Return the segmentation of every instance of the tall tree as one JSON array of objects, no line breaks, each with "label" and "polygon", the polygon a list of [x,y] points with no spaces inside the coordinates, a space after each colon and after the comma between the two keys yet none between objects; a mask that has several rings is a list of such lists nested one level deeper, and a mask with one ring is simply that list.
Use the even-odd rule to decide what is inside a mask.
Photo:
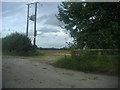
[{"label": "tall tree", "polygon": [[61,2],[63,3],[58,6],[59,14],[57,15],[57,19],[64,22],[65,24],[64,28],[67,30],[69,30],[71,35],[74,39],[74,42],[78,43],[76,44],[77,48],[82,48],[86,45],[89,48],[101,48],[105,49],[120,48],[119,39],[120,41],[120,36],[118,16],[120,13],[119,7],[119,3],[117,2],[108,3],[104,2],[101,3],[95,2],[88,3],[84,2]]}]

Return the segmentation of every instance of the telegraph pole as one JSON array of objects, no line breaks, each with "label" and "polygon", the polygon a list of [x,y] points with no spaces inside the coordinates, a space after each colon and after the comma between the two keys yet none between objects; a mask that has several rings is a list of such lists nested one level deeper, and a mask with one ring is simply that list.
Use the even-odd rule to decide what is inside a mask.
[{"label": "telegraph pole", "polygon": [[32,4],[36,5],[35,6],[35,10],[34,15],[35,13],[34,17],[35,15],[34,20],[31,21],[34,21],[34,35],[33,44],[35,47],[36,43],[36,34],[37,36],[36,24],[37,12],[37,4],[40,2],[35,2],[33,3],[26,4],[28,5],[27,18],[27,23],[26,32],[26,36],[28,36],[28,32],[29,22],[30,17],[29,19],[29,6]]},{"label": "telegraph pole", "polygon": [[36,44],[36,37],[37,33],[36,28],[36,23],[37,11],[37,2],[35,2],[35,14],[34,27],[34,42],[33,40],[34,44],[35,47]]},{"label": "telegraph pole", "polygon": [[29,5],[31,4],[27,4],[28,6],[27,17],[27,21],[26,32],[26,36],[28,36],[28,32],[29,22]]}]

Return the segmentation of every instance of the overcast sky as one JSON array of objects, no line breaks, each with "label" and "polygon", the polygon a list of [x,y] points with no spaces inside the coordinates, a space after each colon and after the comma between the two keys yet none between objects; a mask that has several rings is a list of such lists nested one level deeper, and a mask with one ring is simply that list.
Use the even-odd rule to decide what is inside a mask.
[{"label": "overcast sky", "polygon": [[[72,40],[72,39],[69,34],[66,30],[60,28],[60,26],[62,26],[65,24],[63,23],[58,21],[55,16],[58,12],[58,5],[62,2],[40,2],[42,3],[38,4],[37,15],[37,32],[36,43],[38,47],[53,47],[60,48],[66,46],[67,46],[66,42],[71,42]],[[26,2],[2,2],[2,37],[6,37],[4,36],[9,35],[14,32],[25,33],[26,33],[26,23],[27,11],[27,7]],[[29,37],[32,41],[33,43],[33,25],[34,25],[33,21],[29,21]],[[30,15],[34,14],[34,5],[31,5],[30,8]],[[1,25],[1,21],[0,23]]]}]

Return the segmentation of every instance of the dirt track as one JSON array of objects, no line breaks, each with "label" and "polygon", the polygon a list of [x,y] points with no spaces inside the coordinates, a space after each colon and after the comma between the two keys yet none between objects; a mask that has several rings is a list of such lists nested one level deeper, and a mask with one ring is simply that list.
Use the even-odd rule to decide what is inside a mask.
[{"label": "dirt track", "polygon": [[36,57],[22,57],[14,56],[16,57],[10,56],[4,56],[3,59],[3,88],[117,88],[118,86],[118,77],[102,75],[92,74],[81,72],[70,70],[58,68],[56,68],[51,65],[50,64],[56,60],[60,56],[56,57],[58,56]]}]

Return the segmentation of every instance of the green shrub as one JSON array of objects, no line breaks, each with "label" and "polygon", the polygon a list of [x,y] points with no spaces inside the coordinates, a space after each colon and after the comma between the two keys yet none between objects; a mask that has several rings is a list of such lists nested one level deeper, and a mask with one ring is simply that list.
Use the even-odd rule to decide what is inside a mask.
[{"label": "green shrub", "polygon": [[26,35],[17,33],[12,33],[12,34],[3,38],[2,39],[2,50],[8,52],[20,54],[23,54],[31,50],[33,50],[33,45],[32,47],[31,41]]}]

